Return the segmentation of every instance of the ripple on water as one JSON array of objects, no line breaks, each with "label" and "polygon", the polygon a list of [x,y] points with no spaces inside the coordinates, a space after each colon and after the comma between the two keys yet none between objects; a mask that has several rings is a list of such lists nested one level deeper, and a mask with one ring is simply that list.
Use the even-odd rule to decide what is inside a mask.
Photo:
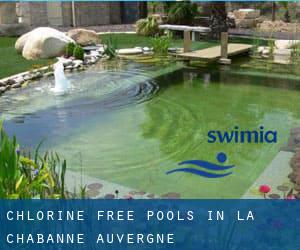
[{"label": "ripple on water", "polygon": [[16,117],[13,121],[20,122],[20,117],[25,117],[34,113],[36,114],[44,110],[48,110],[56,112],[60,109],[67,111],[63,115],[63,119],[69,115],[75,115],[71,110],[75,111],[75,113],[90,112],[113,109],[121,109],[128,106],[138,104],[146,101],[152,98],[158,90],[158,86],[151,76],[141,70],[131,70],[106,70],[99,72],[90,71],[66,75],[72,86],[68,94],[61,96],[56,96],[50,91],[54,84],[54,79],[42,79],[33,83],[26,88],[14,93],[7,92],[0,100],[1,112],[6,120]]}]

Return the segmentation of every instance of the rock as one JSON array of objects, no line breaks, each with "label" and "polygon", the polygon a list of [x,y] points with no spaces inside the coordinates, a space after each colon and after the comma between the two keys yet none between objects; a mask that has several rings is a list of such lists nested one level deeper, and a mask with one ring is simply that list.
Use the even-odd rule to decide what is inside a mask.
[{"label": "rock", "polygon": [[169,47],[168,52],[172,53],[176,53],[177,52],[177,48],[170,48]]},{"label": "rock", "polygon": [[275,43],[276,48],[281,49],[290,49],[299,44],[300,42],[300,40],[276,40]]},{"label": "rock", "polygon": [[4,93],[6,91],[6,87],[2,86],[4,87],[0,87],[0,94]]},{"label": "rock", "polygon": [[30,26],[26,24],[22,23],[17,23],[19,24],[0,24],[0,36],[3,36],[16,37],[20,36],[30,31]]},{"label": "rock", "polygon": [[11,86],[13,89],[20,88],[21,87],[21,83],[16,83]]},{"label": "rock", "polygon": [[294,33],[297,28],[297,23],[286,23],[280,20],[278,21],[273,21],[275,22],[269,21],[262,21],[258,26],[259,29],[265,32],[290,32]]},{"label": "rock", "polygon": [[300,142],[300,134],[295,134],[294,136],[294,140],[297,144],[298,143]]},{"label": "rock", "polygon": [[8,79],[6,83],[6,84],[11,86],[12,85],[16,83],[14,79]]},{"label": "rock", "polygon": [[91,45],[92,44],[96,44],[100,42],[100,38],[98,34],[94,31],[93,30],[81,29],[72,29],[67,32],[67,36],[68,36],[72,39],[77,43],[83,46]]},{"label": "rock", "polygon": [[43,76],[44,77],[50,77],[54,75],[54,72],[46,72],[48,73],[44,73]]},{"label": "rock", "polygon": [[25,82],[24,78],[20,76],[21,77],[18,77],[14,79],[15,83],[23,84]]},{"label": "rock", "polygon": [[174,192],[171,192],[161,195],[161,198],[166,199],[176,199],[180,198],[181,194],[180,196],[180,193]]},{"label": "rock", "polygon": [[100,56],[100,52],[98,51],[92,51],[91,50],[90,55],[96,57]]},{"label": "rock", "polygon": [[235,23],[237,28],[244,28],[248,29],[251,28],[255,28],[257,26],[258,20],[254,19],[235,19]]},{"label": "rock", "polygon": [[26,42],[27,41],[30,34],[30,33],[31,32],[27,33],[18,38],[18,39],[15,44],[15,48],[18,53],[22,53],[24,47]]},{"label": "rock", "polygon": [[0,81],[0,87],[5,86],[6,85],[4,81]]},{"label": "rock", "polygon": [[234,14],[235,19],[255,19],[259,17],[260,15],[260,10],[250,9],[241,9],[233,11],[233,16]]},{"label": "rock", "polygon": [[73,63],[73,68],[77,68],[81,66],[83,63],[83,61],[81,60],[74,60]]},{"label": "rock", "polygon": [[156,20],[156,21],[159,25],[162,24],[166,23],[168,18],[166,15],[158,14],[153,14],[149,16],[151,17]]},{"label": "rock", "polygon": [[63,33],[55,29],[46,27],[41,27],[33,30],[25,34],[18,39],[15,45],[16,50],[22,53],[23,57],[27,59],[51,58],[55,57],[60,56],[64,53],[66,45],[70,42],[74,42],[74,40],[70,38]]},{"label": "rock", "polygon": [[71,65],[73,62],[73,60],[69,58],[59,57],[58,60],[63,63],[64,68],[65,67]]},{"label": "rock", "polygon": [[289,64],[290,62],[291,55],[292,53],[291,49],[274,49],[273,56],[273,60],[275,63],[284,64]]},{"label": "rock", "polygon": [[143,52],[150,52],[152,50],[148,47],[143,47],[142,51],[143,49]]},{"label": "rock", "polygon": [[269,47],[265,46],[259,46],[257,49],[258,54],[259,53],[263,53],[266,49],[269,49]]},{"label": "rock", "polygon": [[292,54],[292,49],[274,49],[274,50],[273,54],[285,56],[291,56]]},{"label": "rock", "polygon": [[116,52],[120,55],[134,55],[143,53],[143,50],[140,48],[129,48],[125,49],[120,49]]}]

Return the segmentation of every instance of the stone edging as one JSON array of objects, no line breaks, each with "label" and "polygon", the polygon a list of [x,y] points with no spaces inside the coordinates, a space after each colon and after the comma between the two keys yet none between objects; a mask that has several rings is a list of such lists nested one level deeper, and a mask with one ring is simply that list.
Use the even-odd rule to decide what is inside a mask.
[{"label": "stone edging", "polygon": [[[27,71],[23,72],[1,79],[0,80],[0,96],[7,91],[13,89],[17,89],[22,87],[26,83],[30,81],[36,80],[43,77],[48,77],[53,75],[53,65],[46,66],[32,70]],[[76,60],[74,57],[69,58],[59,57],[58,60],[61,60],[63,64],[66,71],[80,70],[84,70],[88,66],[97,63],[103,56],[103,47],[99,46],[99,49],[91,50],[90,53],[85,53],[84,57],[84,61],[80,60]]]}]

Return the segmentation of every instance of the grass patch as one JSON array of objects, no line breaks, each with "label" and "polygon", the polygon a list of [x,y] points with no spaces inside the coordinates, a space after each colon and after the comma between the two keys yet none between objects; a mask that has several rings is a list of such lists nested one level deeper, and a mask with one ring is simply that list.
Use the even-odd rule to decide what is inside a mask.
[{"label": "grass patch", "polygon": [[[111,38],[114,43],[116,43],[116,45],[118,49],[135,47],[151,47],[151,42],[152,38],[151,37],[147,37],[135,34],[105,34],[101,35],[101,37],[103,41],[105,41]],[[203,41],[198,41],[192,42],[192,49],[202,49],[207,48],[218,45],[221,43],[219,41],[211,40],[201,40]],[[230,37],[229,42],[236,43],[240,43],[253,44],[253,39],[249,38],[231,38]],[[183,39],[172,39],[171,43],[171,47],[183,47]],[[266,41],[260,40],[258,45],[266,45]]]},{"label": "grass patch", "polygon": [[[0,79],[15,74],[19,73],[39,67],[47,65],[54,62],[54,60],[45,59],[35,60],[28,60],[24,59],[21,55],[17,53],[14,47],[17,38],[5,37],[0,37],[0,53],[1,57],[0,64]],[[151,47],[152,42],[152,38],[147,37],[135,34],[105,34],[100,36],[104,42],[105,41],[111,38],[116,45],[118,49],[124,48],[139,47]],[[192,43],[192,49],[202,49],[214,46],[219,45],[219,41],[201,40],[203,41],[196,41]],[[253,44],[253,39],[241,38],[230,38],[230,42],[236,42]],[[171,43],[171,47],[183,47],[183,39],[172,39]]]},{"label": "grass patch", "polygon": [[22,55],[17,53],[14,46],[17,39],[18,38],[4,37],[0,37],[0,53],[1,57],[0,64],[0,79],[15,74],[19,73],[39,67],[45,66],[54,61],[54,60],[45,59],[37,60],[26,60],[26,59],[22,57]]},{"label": "grass patch", "polygon": [[[105,35],[101,35],[102,40],[106,40],[110,38],[112,39],[112,40],[116,45],[118,49],[126,48],[139,47],[151,47],[152,45],[152,39],[151,37],[147,37],[135,34],[103,34]],[[197,41],[192,43],[192,48],[195,49],[199,49],[211,47],[219,44],[218,43],[217,41]],[[181,39],[172,39],[171,43],[171,47],[183,47],[183,40]]]}]

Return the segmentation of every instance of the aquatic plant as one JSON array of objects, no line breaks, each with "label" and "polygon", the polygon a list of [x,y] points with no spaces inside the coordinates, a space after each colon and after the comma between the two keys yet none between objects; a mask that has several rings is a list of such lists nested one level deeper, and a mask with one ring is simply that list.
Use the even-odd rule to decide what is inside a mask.
[{"label": "aquatic plant", "polygon": [[270,53],[269,51],[270,56],[273,56],[275,47],[275,40],[273,39],[269,39],[268,42],[268,46],[270,49]]},{"label": "aquatic plant", "polygon": [[151,42],[153,49],[154,54],[159,55],[166,55],[168,54],[168,50],[171,44],[171,40],[170,36],[163,36],[161,37],[157,37],[153,38]]},{"label": "aquatic plant", "polygon": [[73,57],[74,55],[75,59],[80,60],[84,60],[84,51],[82,47],[78,45],[76,45],[73,52]]},{"label": "aquatic plant", "polygon": [[73,43],[71,42],[67,44],[65,48],[65,56],[67,57],[69,57],[73,56],[74,50],[76,46],[75,43]]},{"label": "aquatic plant", "polygon": [[104,49],[104,54],[108,56],[109,59],[115,58],[117,54],[116,51],[117,47],[116,42],[112,40],[111,36],[103,43],[105,44]]},{"label": "aquatic plant", "polygon": [[162,32],[159,28],[159,24],[156,18],[152,16],[150,16],[144,19],[141,19],[136,22],[136,33],[144,36],[153,36],[161,34]]},{"label": "aquatic plant", "polygon": [[184,1],[186,2],[175,3],[171,3],[171,5],[168,11],[168,23],[173,24],[177,24],[192,25],[194,20],[194,17],[197,16],[198,12],[198,5],[189,1]]},{"label": "aquatic plant", "polygon": [[16,199],[39,198],[64,198],[64,183],[66,167],[66,163],[64,160],[61,166],[61,175],[58,177],[58,168],[60,165],[60,160],[57,154],[46,152],[42,157],[39,153],[40,144],[35,151],[33,158],[30,151],[27,155],[20,149],[15,136],[11,139],[7,135],[4,130],[1,121],[0,128],[0,198]]},{"label": "aquatic plant", "polygon": [[261,185],[259,188],[260,193],[262,193],[264,197],[265,198],[266,198],[266,194],[270,192],[271,191],[271,187],[267,185]]}]

